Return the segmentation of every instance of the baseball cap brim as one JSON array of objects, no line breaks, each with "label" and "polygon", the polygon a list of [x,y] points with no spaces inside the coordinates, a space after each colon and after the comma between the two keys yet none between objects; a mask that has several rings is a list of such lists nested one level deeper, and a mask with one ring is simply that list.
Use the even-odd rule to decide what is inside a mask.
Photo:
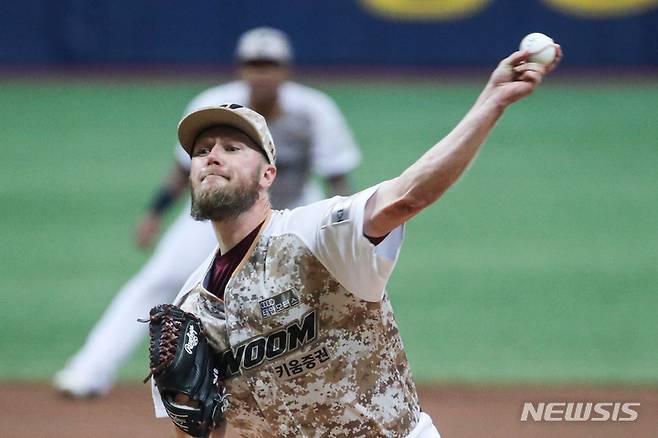
[{"label": "baseball cap brim", "polygon": [[259,141],[260,135],[258,129],[250,121],[228,108],[213,107],[203,109],[190,113],[181,120],[178,127],[178,134],[179,142],[188,154],[192,155],[195,141],[202,132],[210,128],[217,126],[229,126],[239,130],[248,136],[260,149],[265,150],[264,145]]}]

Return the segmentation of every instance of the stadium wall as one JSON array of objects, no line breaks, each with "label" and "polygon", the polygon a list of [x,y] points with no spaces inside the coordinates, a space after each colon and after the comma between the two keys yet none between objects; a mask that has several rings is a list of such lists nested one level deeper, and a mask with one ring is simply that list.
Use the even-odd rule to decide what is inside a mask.
[{"label": "stadium wall", "polygon": [[0,4],[0,65],[11,66],[147,65],[229,65],[235,40],[242,31],[259,25],[271,25],[287,31],[294,41],[298,63],[310,66],[414,66],[425,67],[489,65],[516,46],[523,35],[533,31],[541,31],[553,36],[568,49],[568,64],[576,66],[658,66],[658,0],[423,0],[341,0],[322,2],[311,0],[197,0],[190,2],[166,0],[121,1],[47,0],[24,0]]}]

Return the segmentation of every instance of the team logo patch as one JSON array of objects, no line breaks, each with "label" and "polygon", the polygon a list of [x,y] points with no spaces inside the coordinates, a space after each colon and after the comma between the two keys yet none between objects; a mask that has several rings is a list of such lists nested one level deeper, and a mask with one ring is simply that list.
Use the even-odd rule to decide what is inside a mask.
[{"label": "team logo patch", "polygon": [[289,308],[299,305],[300,301],[294,289],[290,289],[286,291],[259,302],[260,310],[263,318],[273,316]]},{"label": "team logo patch", "polygon": [[224,378],[229,378],[241,374],[243,370],[247,370],[257,367],[267,361],[271,361],[290,352],[294,351],[316,340],[318,329],[318,323],[315,310],[305,315],[299,320],[268,334],[247,340],[219,354],[219,363],[220,375]]},{"label": "team logo patch", "polygon": [[331,215],[331,225],[334,225],[349,221],[350,217],[350,201],[342,202],[335,205],[332,210]]},{"label": "team logo patch", "polygon": [[331,209],[329,213],[324,215],[320,229],[324,229],[336,225],[347,223],[351,221],[351,205],[352,198],[347,198],[336,203]]}]

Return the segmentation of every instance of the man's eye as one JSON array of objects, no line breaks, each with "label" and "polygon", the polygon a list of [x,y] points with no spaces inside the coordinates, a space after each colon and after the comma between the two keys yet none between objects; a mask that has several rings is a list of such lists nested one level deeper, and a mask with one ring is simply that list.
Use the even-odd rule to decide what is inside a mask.
[{"label": "man's eye", "polygon": [[226,145],[225,148],[225,150],[231,152],[239,150],[239,148],[233,145]]},{"label": "man's eye", "polygon": [[210,148],[206,147],[202,147],[198,149],[195,155],[196,156],[204,156],[208,154],[210,150]]}]

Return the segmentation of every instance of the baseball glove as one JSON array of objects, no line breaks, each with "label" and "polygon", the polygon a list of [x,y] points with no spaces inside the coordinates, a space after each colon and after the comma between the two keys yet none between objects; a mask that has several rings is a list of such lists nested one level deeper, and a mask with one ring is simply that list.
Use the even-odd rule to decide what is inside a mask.
[{"label": "baseball glove", "polygon": [[184,432],[195,437],[207,437],[211,431],[224,423],[224,415],[228,406],[228,398],[216,364],[216,356],[208,345],[201,321],[192,314],[185,312],[175,305],[163,304],[150,309],[149,322],[150,343],[149,352],[151,373],[145,380],[152,376],[159,391],[165,408],[173,423]]}]

